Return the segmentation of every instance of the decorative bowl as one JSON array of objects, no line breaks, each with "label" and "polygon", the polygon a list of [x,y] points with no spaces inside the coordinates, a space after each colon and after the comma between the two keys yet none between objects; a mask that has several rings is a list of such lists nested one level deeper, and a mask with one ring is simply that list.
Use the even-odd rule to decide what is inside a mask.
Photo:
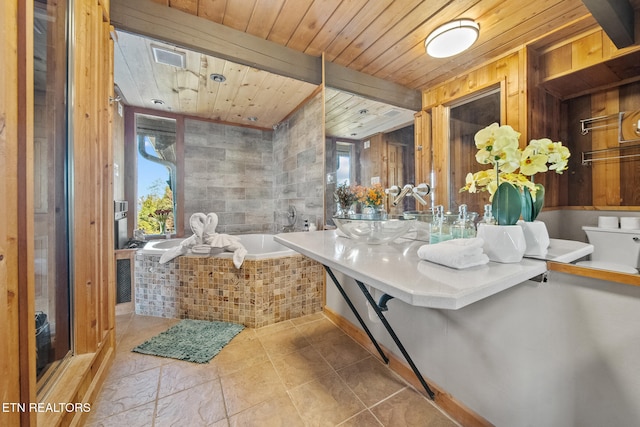
[{"label": "decorative bowl", "polygon": [[337,215],[332,218],[337,227],[343,234],[352,239],[370,244],[382,244],[390,242],[410,231],[416,222],[414,218],[405,218],[404,216],[392,215],[388,215],[384,218],[380,217],[375,217],[365,214],[351,214],[347,215]]}]

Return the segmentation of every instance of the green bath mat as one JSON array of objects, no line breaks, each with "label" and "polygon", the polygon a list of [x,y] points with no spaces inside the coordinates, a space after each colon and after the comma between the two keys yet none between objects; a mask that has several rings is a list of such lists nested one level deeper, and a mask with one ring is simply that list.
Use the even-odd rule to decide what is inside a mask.
[{"label": "green bath mat", "polygon": [[226,322],[195,320],[186,319],[147,341],[135,347],[132,351],[144,354],[176,359],[198,363],[207,363],[240,332],[244,329],[243,325]]}]

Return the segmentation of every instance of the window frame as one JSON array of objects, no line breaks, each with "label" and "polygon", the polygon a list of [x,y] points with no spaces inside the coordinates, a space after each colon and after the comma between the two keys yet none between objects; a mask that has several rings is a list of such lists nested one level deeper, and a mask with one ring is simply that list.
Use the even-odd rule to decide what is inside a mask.
[{"label": "window frame", "polygon": [[135,219],[128,222],[128,235],[133,237],[133,231],[137,226],[137,178],[138,170],[137,159],[138,153],[136,129],[136,118],[137,114],[172,119],[176,120],[176,187],[174,198],[176,207],[175,218],[175,237],[183,237],[185,232],[184,227],[184,177],[184,142],[185,116],[146,108],[126,106],[125,111],[125,128],[124,132],[125,144],[125,170],[126,175],[124,193],[129,205],[128,217]]}]

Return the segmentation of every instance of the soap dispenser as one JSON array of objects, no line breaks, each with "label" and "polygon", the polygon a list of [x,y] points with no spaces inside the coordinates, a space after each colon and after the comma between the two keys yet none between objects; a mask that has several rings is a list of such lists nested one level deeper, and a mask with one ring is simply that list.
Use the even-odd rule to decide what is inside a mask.
[{"label": "soap dispenser", "polygon": [[485,204],[484,207],[484,214],[482,222],[486,224],[496,224],[496,222],[492,214],[492,205],[490,204]]}]

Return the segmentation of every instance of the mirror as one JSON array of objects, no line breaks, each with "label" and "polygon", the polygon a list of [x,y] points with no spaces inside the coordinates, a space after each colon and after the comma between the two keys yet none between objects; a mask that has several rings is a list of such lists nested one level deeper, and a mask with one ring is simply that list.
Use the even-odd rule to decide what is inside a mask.
[{"label": "mirror", "polygon": [[[332,225],[331,219],[337,210],[334,195],[337,185],[348,179],[348,184],[370,186],[378,181],[385,188],[394,185],[414,184],[414,112],[409,110],[369,99],[331,88],[325,88],[325,223]],[[393,209],[395,213],[414,209],[414,202],[412,198],[406,198],[403,204]]]},{"label": "mirror", "polygon": [[[160,178],[161,190],[157,197],[162,198],[172,192],[173,213],[177,219],[175,226],[167,219],[165,223],[181,237],[181,228],[190,234],[189,216],[198,212],[215,212],[219,219],[217,230],[227,234],[280,232],[288,220],[289,207],[293,206],[297,212],[295,230],[302,230],[306,221],[319,224],[323,216],[323,187],[324,165],[322,135],[322,96],[319,86],[137,35],[118,30],[114,48],[114,77],[125,105],[125,131],[114,136],[127,142],[120,144],[129,158],[147,162],[165,169],[166,177]],[[135,196],[135,162],[125,161],[125,197],[129,202],[129,214],[142,221],[149,216],[143,209],[140,219],[132,210],[140,198]],[[152,221],[153,231],[147,231],[156,235],[161,232],[157,221]]]},{"label": "mirror", "polygon": [[493,123],[500,123],[500,89],[496,88],[478,94],[459,103],[453,104],[449,107],[449,186],[448,190],[449,198],[449,206],[444,208],[452,212],[458,212],[458,207],[462,204],[466,204],[469,212],[477,212],[480,216],[484,210],[483,206],[489,202],[489,196],[487,192],[478,193],[460,192],[459,190],[465,185],[466,175],[487,168],[477,162],[475,156],[477,152],[474,139],[475,134],[480,130]]}]

